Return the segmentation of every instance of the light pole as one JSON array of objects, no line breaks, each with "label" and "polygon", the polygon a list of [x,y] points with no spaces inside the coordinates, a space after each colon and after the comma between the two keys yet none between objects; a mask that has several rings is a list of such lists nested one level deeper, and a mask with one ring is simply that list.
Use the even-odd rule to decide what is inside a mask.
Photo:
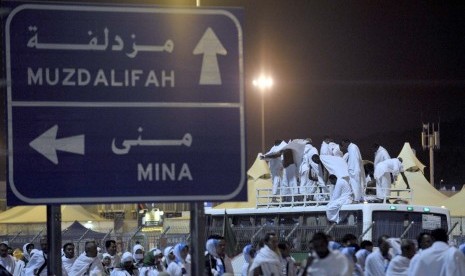
[{"label": "light pole", "polygon": [[265,124],[264,115],[265,111],[264,98],[265,91],[269,89],[273,86],[273,80],[271,77],[262,75],[258,78],[253,80],[253,85],[259,89],[261,93],[261,125],[262,153],[265,153]]}]

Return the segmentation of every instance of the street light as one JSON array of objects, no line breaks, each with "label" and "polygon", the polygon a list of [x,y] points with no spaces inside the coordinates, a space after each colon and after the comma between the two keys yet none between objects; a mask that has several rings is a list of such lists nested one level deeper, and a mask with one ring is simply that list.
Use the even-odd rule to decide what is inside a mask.
[{"label": "street light", "polygon": [[254,79],[253,81],[253,85],[258,88],[261,92],[261,122],[262,142],[262,153],[265,153],[265,131],[264,110],[264,95],[266,90],[270,89],[273,85],[273,80],[271,77],[261,75],[258,79]]}]

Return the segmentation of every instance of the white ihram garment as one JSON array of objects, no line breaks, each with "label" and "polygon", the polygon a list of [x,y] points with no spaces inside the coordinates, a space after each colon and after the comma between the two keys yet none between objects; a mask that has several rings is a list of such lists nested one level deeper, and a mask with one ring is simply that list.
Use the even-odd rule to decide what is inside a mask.
[{"label": "white ihram garment", "polygon": [[374,164],[375,168],[378,163],[391,158],[387,151],[384,147],[380,146],[379,147],[375,153]]},{"label": "white ihram garment", "polygon": [[390,195],[391,177],[391,173],[396,178],[400,173],[404,171],[403,165],[398,158],[392,158],[379,162],[375,168],[374,175],[376,182],[376,190],[378,198],[382,198],[386,197]]},{"label": "white ihram garment", "polygon": [[317,185],[317,181],[314,181],[309,178],[310,175],[314,176],[318,173],[318,169],[316,171],[311,168],[318,168],[317,164],[312,161],[311,157],[316,154],[319,154],[316,148],[309,144],[306,144],[304,152],[302,162],[300,166],[299,172],[300,178],[300,194],[310,194],[315,192]]},{"label": "white ihram garment", "polygon": [[448,244],[437,240],[431,247],[424,250],[421,253],[418,257],[414,257],[410,263],[408,275],[417,276],[440,276],[465,275],[465,257],[457,248],[449,246]]},{"label": "white ihram garment", "polygon": [[331,196],[330,201],[327,205],[326,215],[329,221],[333,221],[339,223],[340,218],[339,216],[339,212],[342,206],[343,205],[352,203],[352,193],[351,188],[348,182],[345,179],[341,178],[336,181],[334,190]]},{"label": "white ihram garment", "polygon": [[359,148],[354,143],[350,143],[347,148],[349,157],[348,162],[348,168],[350,180],[349,182],[352,188],[354,195],[354,200],[359,201],[363,201],[363,191],[366,185],[366,179],[361,154]]}]

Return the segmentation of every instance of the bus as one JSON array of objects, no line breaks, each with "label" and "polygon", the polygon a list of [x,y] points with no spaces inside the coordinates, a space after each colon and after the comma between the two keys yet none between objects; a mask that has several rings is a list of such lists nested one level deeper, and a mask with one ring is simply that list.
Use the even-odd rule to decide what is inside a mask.
[{"label": "bus", "polygon": [[415,239],[422,232],[428,232],[437,228],[450,229],[450,219],[449,210],[441,207],[424,206],[405,204],[373,203],[360,203],[343,205],[340,211],[341,222],[337,224],[330,224],[326,217],[326,208],[325,203],[312,206],[304,206],[296,202],[287,206],[259,204],[254,208],[237,208],[231,209],[211,208],[205,210],[207,235],[223,233],[225,217],[231,226],[236,238],[235,252],[239,253],[246,244],[257,244],[267,232],[273,232],[277,234],[280,240],[286,241],[291,244],[293,252],[308,252],[310,240],[315,232],[324,232],[331,236],[335,241],[340,241],[344,235],[350,233],[358,237],[359,241],[368,240],[375,242],[379,236],[385,234],[391,237]]}]

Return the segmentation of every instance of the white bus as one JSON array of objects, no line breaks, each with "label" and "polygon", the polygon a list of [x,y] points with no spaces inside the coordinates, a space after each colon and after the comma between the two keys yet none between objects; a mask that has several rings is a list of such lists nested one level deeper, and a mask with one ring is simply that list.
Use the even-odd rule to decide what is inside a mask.
[{"label": "white bus", "polygon": [[344,235],[348,233],[354,234],[360,241],[369,240],[375,243],[378,237],[384,234],[394,237],[414,239],[422,232],[427,232],[440,227],[450,231],[450,217],[448,209],[438,207],[403,204],[368,203],[352,204],[343,205],[340,212],[341,222],[336,225],[330,225],[326,217],[326,205],[312,206],[286,206],[286,207],[259,205],[255,208],[219,209],[212,208],[205,210],[207,226],[207,235],[214,234],[223,234],[224,218],[226,214],[236,237],[237,245],[235,249],[237,253],[248,243],[257,244],[262,237],[268,232],[276,232],[280,239],[290,242],[293,247],[293,252],[308,252],[308,245],[314,233],[320,231],[325,232],[331,236],[337,241],[341,240]]}]

